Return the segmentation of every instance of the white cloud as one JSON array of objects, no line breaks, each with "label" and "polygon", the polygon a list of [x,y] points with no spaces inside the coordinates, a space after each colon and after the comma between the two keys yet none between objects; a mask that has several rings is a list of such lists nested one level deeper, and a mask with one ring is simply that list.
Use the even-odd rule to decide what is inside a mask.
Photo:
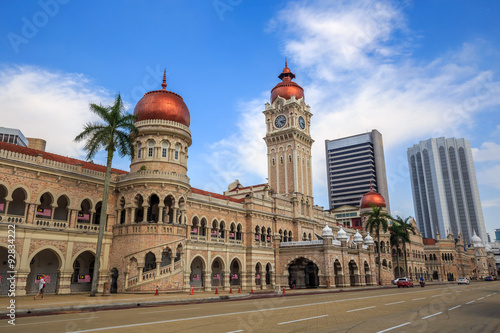
[{"label": "white cloud", "polygon": [[77,158],[85,157],[81,150],[83,143],[78,144],[73,141],[77,134],[81,132],[85,123],[96,120],[95,116],[89,111],[89,103],[93,103],[106,105],[113,103],[113,98],[108,92],[101,88],[93,86],[91,81],[82,74],[53,72],[42,68],[29,66],[18,66],[14,67],[0,66],[0,104],[2,108],[2,117],[1,126],[20,129],[26,137],[43,138],[47,143],[47,151],[66,156]]},{"label": "white cloud", "polygon": [[500,198],[492,198],[494,199],[484,200],[481,203],[481,204],[483,208],[498,207],[500,207]]},{"label": "white cloud", "polygon": [[476,170],[478,184],[482,184],[487,186],[491,186],[497,189],[500,189],[500,165],[492,165],[494,166],[484,167],[480,170]]},{"label": "white cloud", "polygon": [[[403,169],[396,165],[406,159],[406,148],[421,140],[443,136],[463,136],[476,126],[474,116],[479,112],[500,105],[499,82],[493,80],[493,71],[479,71],[477,64],[481,57],[481,48],[485,42],[464,43],[461,49],[449,51],[430,61],[417,61],[412,58],[411,51],[419,37],[407,28],[403,9],[396,6],[399,2],[365,0],[353,2],[317,0],[304,2],[291,2],[271,20],[267,30],[283,38],[285,55],[289,58],[289,67],[298,75],[296,81],[305,88],[306,102],[312,106],[312,136],[316,142],[313,146],[314,187],[317,201],[326,196],[326,180],[324,140],[357,134],[377,129],[382,133],[386,152],[396,148],[399,153],[394,169]],[[244,136],[243,142],[220,142],[214,149],[232,146],[234,151],[246,146],[263,146],[262,135],[251,136],[247,133],[263,132],[263,122],[257,117],[257,122],[239,129],[237,136]],[[234,154],[243,170],[266,175],[265,171],[254,162],[258,159],[262,163],[262,157],[251,154]],[[405,202],[411,202],[409,188],[405,190]],[[256,109],[259,113],[264,105],[257,105]],[[390,173],[390,161],[386,161]],[[249,115],[246,110],[241,117]]]},{"label": "white cloud", "polygon": [[262,98],[243,103],[239,103],[238,108],[241,119],[238,123],[236,131],[230,137],[214,143],[209,148],[209,152],[204,158],[207,163],[210,164],[215,173],[212,177],[212,181],[204,187],[208,190],[221,192],[227,189],[227,185],[237,179],[245,186],[256,184],[253,182],[264,180],[267,176],[267,156],[265,143],[263,139],[265,135],[264,117],[262,113],[264,106],[263,100],[267,99],[263,93]]},{"label": "white cloud", "polygon": [[483,142],[480,148],[472,148],[472,152],[474,161],[476,162],[480,162],[500,160],[500,145],[497,144],[493,142]]}]

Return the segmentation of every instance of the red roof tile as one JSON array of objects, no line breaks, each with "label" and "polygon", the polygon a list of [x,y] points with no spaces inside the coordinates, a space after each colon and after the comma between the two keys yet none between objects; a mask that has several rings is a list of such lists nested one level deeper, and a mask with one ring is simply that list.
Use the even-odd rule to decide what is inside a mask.
[{"label": "red roof tile", "polygon": [[[106,172],[106,166],[99,165],[84,161],[55,154],[30,148],[20,146],[4,142],[0,142],[0,150],[4,150],[22,154],[32,156],[42,155],[44,159],[54,161],[71,165],[81,164],[83,168],[100,172]],[[123,174],[127,174],[129,172],[121,170],[112,168],[113,173]]]},{"label": "red roof tile", "polygon": [[218,199],[227,200],[234,202],[240,203],[244,201],[244,198],[240,199],[235,199],[231,197],[230,197],[215,193],[202,190],[195,188],[191,188],[192,192],[193,193],[208,196],[210,196]]},{"label": "red roof tile", "polygon": [[436,244],[436,240],[431,238],[423,238],[423,244],[426,245],[434,245]]}]

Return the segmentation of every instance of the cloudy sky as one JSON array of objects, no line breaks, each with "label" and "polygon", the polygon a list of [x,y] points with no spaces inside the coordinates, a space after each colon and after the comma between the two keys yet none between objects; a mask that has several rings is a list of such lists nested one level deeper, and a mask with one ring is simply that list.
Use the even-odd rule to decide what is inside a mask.
[{"label": "cloudy sky", "polygon": [[[324,141],[378,129],[383,134],[392,212],[404,216],[414,216],[407,161],[407,148],[420,141],[435,137],[463,137],[471,141],[487,230],[493,237],[493,230],[500,227],[500,40],[499,1],[371,1],[315,1],[207,0],[108,1],[41,0],[3,3],[0,17],[0,126],[18,128],[28,137],[39,137],[47,140],[47,151],[83,159],[82,147],[72,142],[85,123],[93,119],[88,109],[88,103],[110,104],[117,93],[121,93],[131,111],[146,91],[160,89],[163,69],[167,68],[167,89],[182,95],[190,110],[193,144],[190,148],[188,167],[192,186],[221,193],[234,178],[247,185],[264,183],[267,176],[264,117],[262,112],[287,58],[296,80],[305,89],[306,101],[313,111],[312,125],[315,204],[328,208]],[[116,159],[113,166],[128,171],[129,161]],[[105,164],[103,155],[94,161]]]}]

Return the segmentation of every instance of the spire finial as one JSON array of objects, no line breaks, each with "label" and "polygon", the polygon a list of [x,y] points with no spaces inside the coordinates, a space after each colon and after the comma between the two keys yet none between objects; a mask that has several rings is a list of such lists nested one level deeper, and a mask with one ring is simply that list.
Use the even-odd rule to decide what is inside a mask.
[{"label": "spire finial", "polygon": [[165,67],[164,73],[162,86],[162,90],[166,90],[166,85],[167,87],[166,80],[166,69]]},{"label": "spire finial", "polygon": [[285,68],[287,68],[287,59],[285,56]]}]

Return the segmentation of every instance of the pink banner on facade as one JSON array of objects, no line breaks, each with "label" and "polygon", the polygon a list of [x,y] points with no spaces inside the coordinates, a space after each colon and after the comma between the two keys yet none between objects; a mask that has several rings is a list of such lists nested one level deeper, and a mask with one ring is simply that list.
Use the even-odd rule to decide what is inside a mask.
[{"label": "pink banner on facade", "polygon": [[0,203],[0,211],[2,211],[3,213],[4,209],[4,203]]},{"label": "pink banner on facade", "polygon": [[255,240],[259,240],[259,235],[255,235]]},{"label": "pink banner on facade", "polygon": [[198,229],[196,228],[192,228],[191,232],[192,234],[196,234],[198,231]]},{"label": "pink banner on facade", "polygon": [[85,214],[80,212],[78,214],[78,219],[80,220],[84,220],[89,221],[89,214]]},{"label": "pink banner on facade", "polygon": [[76,282],[80,283],[84,283],[91,282],[91,278],[90,275],[79,275],[78,277],[78,281]]},{"label": "pink banner on facade", "polygon": [[37,212],[36,215],[39,216],[45,216],[50,217],[51,215],[51,209],[49,209],[37,208]]},{"label": "pink banner on facade", "polygon": [[218,274],[214,274],[213,277],[213,279],[218,280],[220,279],[220,275]]},{"label": "pink banner on facade", "polygon": [[[50,283],[51,280],[50,275],[46,275],[44,279],[46,283]],[[40,275],[36,275],[35,282],[35,283],[39,283],[40,279],[42,275],[43,274],[38,274]]]},{"label": "pink banner on facade", "polygon": [[234,232],[230,233],[229,236],[230,238],[234,238],[235,236]]},{"label": "pink banner on facade", "polygon": [[211,233],[212,236],[216,236],[217,234],[217,230],[213,230]]}]

